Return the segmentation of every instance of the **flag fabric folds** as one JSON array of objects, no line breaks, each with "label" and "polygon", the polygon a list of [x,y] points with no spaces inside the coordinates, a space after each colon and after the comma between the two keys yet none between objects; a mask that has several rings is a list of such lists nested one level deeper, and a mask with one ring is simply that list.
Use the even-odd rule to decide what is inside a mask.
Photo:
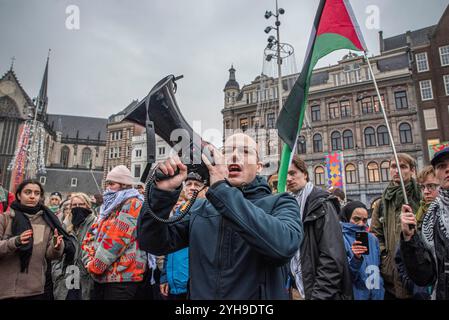
[{"label": "flag fabric folds", "polygon": [[366,47],[358,25],[349,2],[349,0],[321,0],[316,14],[303,68],[290,93],[281,111],[277,120],[276,126],[278,130],[278,134],[284,143],[281,158],[279,174],[278,187],[279,192],[285,191],[285,187],[288,169],[295,149],[297,137],[302,126],[308,95],[313,68],[321,58],[337,50],[346,49],[357,51],[366,51]]},{"label": "flag fabric folds", "polygon": [[327,153],[325,157],[326,161],[326,170],[327,174],[328,188],[334,187],[335,188],[343,188],[343,156],[342,152],[335,152]]}]

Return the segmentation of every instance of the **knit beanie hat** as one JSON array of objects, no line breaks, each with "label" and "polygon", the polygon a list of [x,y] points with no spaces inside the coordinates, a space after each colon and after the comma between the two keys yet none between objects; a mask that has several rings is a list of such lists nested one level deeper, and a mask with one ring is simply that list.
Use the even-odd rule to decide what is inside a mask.
[{"label": "knit beanie hat", "polygon": [[134,185],[135,183],[134,179],[132,176],[131,172],[127,167],[123,165],[120,165],[115,167],[107,174],[106,181],[110,181],[122,184],[129,185]]},{"label": "knit beanie hat", "polygon": [[367,210],[367,207],[362,202],[356,201],[351,201],[342,208],[340,215],[341,220],[344,222],[350,222],[351,217],[354,211],[358,208],[362,208],[366,210]]}]

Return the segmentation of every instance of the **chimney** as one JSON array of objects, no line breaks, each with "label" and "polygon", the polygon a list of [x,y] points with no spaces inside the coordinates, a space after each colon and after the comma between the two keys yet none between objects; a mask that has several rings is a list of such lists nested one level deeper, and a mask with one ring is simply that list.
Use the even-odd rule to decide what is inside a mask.
[{"label": "chimney", "polygon": [[383,53],[385,49],[383,35],[383,31],[379,31],[379,45],[380,53]]}]

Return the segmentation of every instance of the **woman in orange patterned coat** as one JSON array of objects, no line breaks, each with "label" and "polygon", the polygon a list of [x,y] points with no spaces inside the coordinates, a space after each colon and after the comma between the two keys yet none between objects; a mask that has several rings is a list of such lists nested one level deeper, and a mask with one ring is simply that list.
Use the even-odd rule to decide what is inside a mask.
[{"label": "woman in orange patterned coat", "polygon": [[104,194],[104,202],[99,211],[99,216],[86,235],[82,244],[83,256],[83,262],[87,270],[93,277],[95,282],[92,296],[92,300],[129,300],[135,298],[140,284],[143,281],[147,263],[147,254],[138,248],[137,238],[137,221],[143,202],[143,197],[132,186],[134,182],[130,171],[125,166],[119,165],[109,172],[106,179],[107,189]]}]

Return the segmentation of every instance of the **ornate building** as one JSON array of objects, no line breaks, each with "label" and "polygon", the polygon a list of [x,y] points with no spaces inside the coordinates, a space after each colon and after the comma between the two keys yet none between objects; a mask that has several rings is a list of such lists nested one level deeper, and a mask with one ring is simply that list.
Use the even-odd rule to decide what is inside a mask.
[{"label": "ornate building", "polygon": [[19,82],[12,66],[0,80],[0,182],[13,191],[18,180],[14,178],[15,171],[8,171],[7,168],[13,158],[17,147],[20,134],[24,126],[25,121],[33,118],[37,107],[37,118],[43,125],[46,132],[43,136],[44,144],[44,158],[46,173],[37,174],[36,176],[44,186],[47,194],[57,190],[65,195],[71,192],[81,191],[89,193],[98,193],[103,171],[103,161],[106,143],[106,129],[107,119],[53,114],[47,114],[48,100],[47,96],[48,78],[48,59],[37,101],[31,99]]},{"label": "ornate building", "polygon": [[[316,185],[326,187],[325,153],[338,150],[343,151],[345,163],[345,175],[347,195],[350,199],[358,199],[368,204],[382,193],[389,181],[389,159],[393,156],[387,131],[373,83],[364,57],[349,53],[335,65],[315,70],[312,79],[305,119],[298,141],[297,151],[309,166],[309,176]],[[415,87],[407,53],[401,52],[376,56],[370,59],[388,115],[395,144],[399,152],[405,152],[417,159],[419,169],[424,163]],[[251,84],[244,86],[240,91],[235,83],[235,70],[231,68],[229,81],[225,88],[225,103],[222,111],[225,137],[230,133],[227,129],[246,131],[257,139],[262,150],[262,159],[271,163],[280,159],[277,134],[273,136],[278,110],[276,79],[259,75]],[[284,78],[282,95],[285,101],[298,75],[296,74]],[[261,135],[267,138],[261,141]]]}]

